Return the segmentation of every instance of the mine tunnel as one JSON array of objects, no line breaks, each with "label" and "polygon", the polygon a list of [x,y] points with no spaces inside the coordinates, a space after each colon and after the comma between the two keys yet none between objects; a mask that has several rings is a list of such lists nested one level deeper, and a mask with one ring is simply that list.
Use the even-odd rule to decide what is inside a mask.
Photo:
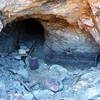
[{"label": "mine tunnel", "polygon": [[[45,32],[44,28],[38,20],[31,18],[27,19],[26,19],[18,21],[14,21],[10,23],[7,24],[2,30],[0,34],[0,52],[7,53],[9,53],[17,49],[18,49],[20,44],[24,44],[28,46],[28,48],[30,48],[34,49],[39,47],[40,49],[43,45],[45,40]],[[32,54],[33,49],[31,52]],[[34,47],[31,46],[34,45]]]},{"label": "mine tunnel", "polygon": [[[13,21],[9,23],[4,27],[0,33],[0,53],[6,53],[6,55],[10,54],[13,52],[18,52],[18,54],[20,54],[26,57],[27,54],[27,56],[36,57],[40,59],[43,59],[46,63],[51,64],[57,64],[65,66],[68,65],[75,66],[73,65],[80,66],[96,66],[97,62],[98,54],[95,50],[99,50],[97,49],[97,45],[94,43],[93,45],[88,42],[87,41],[87,45],[85,44],[84,39],[81,41],[77,41],[77,38],[75,41],[72,37],[70,40],[68,40],[69,36],[75,36],[74,31],[73,33],[69,32],[69,33],[65,31],[64,33],[62,32],[61,34],[63,35],[65,32],[67,37],[65,41],[68,41],[63,44],[59,43],[60,42],[65,42],[61,40],[61,36],[56,33],[57,30],[51,29],[51,30],[49,33],[44,27],[39,20],[33,18],[30,18],[26,19],[22,19]],[[62,50],[61,48],[62,52],[54,51],[53,47],[54,48],[58,49],[63,46],[67,49]],[[73,51],[69,50],[68,45],[70,48],[74,48],[73,47],[78,50],[77,47],[80,49],[81,50],[77,52],[78,51]],[[55,35],[51,33],[54,30]],[[84,48],[84,47],[87,49],[81,49],[79,48]],[[96,52],[92,52],[93,49]],[[91,49],[91,52],[86,52],[89,51],[90,51]],[[70,43],[72,40],[72,44]],[[81,45],[79,44],[80,42],[81,44]],[[91,47],[94,46],[94,48]],[[60,40],[57,40],[58,39]]]}]

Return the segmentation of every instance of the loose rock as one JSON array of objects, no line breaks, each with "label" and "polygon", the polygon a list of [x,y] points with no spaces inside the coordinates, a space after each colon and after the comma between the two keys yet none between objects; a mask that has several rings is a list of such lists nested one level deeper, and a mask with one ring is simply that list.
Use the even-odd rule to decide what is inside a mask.
[{"label": "loose rock", "polygon": [[49,72],[55,74],[55,76],[53,75],[55,77],[58,77],[58,79],[62,80],[66,78],[68,73],[67,69],[66,69],[63,67],[59,65],[52,65],[49,70]]},{"label": "loose rock", "polygon": [[52,79],[48,79],[47,81],[46,79],[44,84],[46,88],[52,91],[57,92],[63,89],[63,86],[62,81],[60,81]]},{"label": "loose rock", "polygon": [[23,95],[19,94],[11,94],[7,96],[6,96],[4,100],[27,100]]},{"label": "loose rock", "polygon": [[26,50],[22,49],[18,49],[20,50],[18,51],[20,55],[25,55],[26,54]]},{"label": "loose rock", "polygon": [[30,93],[26,94],[24,94],[24,97],[28,100],[33,100],[33,95]]},{"label": "loose rock", "polygon": [[52,98],[54,94],[52,91],[48,90],[37,90],[33,91],[33,93],[36,99],[39,100],[54,100]]},{"label": "loose rock", "polygon": [[6,87],[4,82],[2,81],[0,81],[0,98],[4,97],[6,94]]}]

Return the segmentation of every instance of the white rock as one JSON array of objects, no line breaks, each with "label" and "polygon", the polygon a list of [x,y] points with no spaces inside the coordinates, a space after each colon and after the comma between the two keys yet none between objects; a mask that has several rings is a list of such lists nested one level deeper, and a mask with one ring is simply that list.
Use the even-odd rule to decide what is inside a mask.
[{"label": "white rock", "polygon": [[100,89],[96,87],[91,87],[93,88],[88,88],[84,95],[89,99],[94,98],[92,97],[96,97],[95,96],[100,94]]},{"label": "white rock", "polygon": [[80,82],[76,82],[78,83],[74,85],[73,88],[74,91],[78,91],[82,88],[87,85],[87,82],[85,81],[78,81]]},{"label": "white rock", "polygon": [[78,100],[73,97],[71,97],[69,98],[62,99],[65,100]]},{"label": "white rock", "polygon": [[[59,65],[56,65],[57,64],[53,65],[50,67],[49,71],[50,73],[56,74],[55,76],[57,77],[58,76],[59,79],[61,80],[63,80],[65,77],[67,77],[68,72],[67,69],[65,69],[65,68]],[[58,74],[58,75],[57,75]],[[54,76],[54,75],[53,76]]]},{"label": "white rock", "polygon": [[51,92],[53,91],[47,90],[35,90],[34,92],[33,90],[34,97],[38,100],[54,100],[52,98],[55,93]]},{"label": "white rock", "polygon": [[26,46],[24,45],[22,45],[21,44],[20,49],[23,49],[28,52],[29,50],[30,49]]},{"label": "white rock", "polygon": [[28,78],[29,75],[27,70],[25,68],[21,68],[16,72],[21,75],[25,78]]},{"label": "white rock", "polygon": [[5,84],[3,81],[0,81],[0,98],[4,97],[6,95],[6,91]]},{"label": "white rock", "polygon": [[25,55],[26,54],[26,50],[22,49],[19,49],[19,54],[21,55]]},{"label": "white rock", "polygon": [[[24,67],[25,65],[24,61],[21,60],[19,61],[20,65],[21,66]],[[20,67],[20,68],[21,68],[21,67]]]},{"label": "white rock", "polygon": [[15,57],[16,58],[14,59],[21,60],[21,56],[20,55],[16,55]]},{"label": "white rock", "polygon": [[33,95],[30,93],[26,94],[24,94],[24,97],[28,100],[32,100],[33,99]]},{"label": "white rock", "polygon": [[14,88],[18,87],[19,89],[20,85],[20,82],[18,81],[14,81],[13,83],[13,87],[16,87]]},{"label": "white rock", "polygon": [[27,100],[23,95],[19,94],[15,93],[17,94],[10,94],[6,96],[4,100]]},{"label": "white rock", "polygon": [[27,47],[26,52],[29,52],[30,49],[28,48]]},{"label": "white rock", "polygon": [[62,81],[55,80],[49,79],[47,80],[46,80],[44,84],[46,88],[55,92],[56,92],[63,89],[63,86]]},{"label": "white rock", "polygon": [[[0,33],[3,28],[3,25],[0,19]],[[1,6],[0,5],[0,7],[1,7]]]}]

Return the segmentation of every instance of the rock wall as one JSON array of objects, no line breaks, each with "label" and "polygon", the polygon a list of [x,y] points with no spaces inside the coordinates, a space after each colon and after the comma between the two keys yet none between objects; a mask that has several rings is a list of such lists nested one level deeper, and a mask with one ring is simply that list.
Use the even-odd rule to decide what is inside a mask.
[{"label": "rock wall", "polygon": [[[0,30],[8,23],[9,23],[14,20],[20,20],[30,18],[34,18],[40,21],[40,22],[44,27],[46,31],[45,36],[46,34],[46,39],[44,47],[47,48],[47,44],[51,49],[55,51],[61,51],[61,52],[65,50],[77,51],[84,52],[97,52],[99,51],[100,39],[100,0],[16,0],[1,0],[0,3]],[[49,49],[44,49],[47,50]]]}]

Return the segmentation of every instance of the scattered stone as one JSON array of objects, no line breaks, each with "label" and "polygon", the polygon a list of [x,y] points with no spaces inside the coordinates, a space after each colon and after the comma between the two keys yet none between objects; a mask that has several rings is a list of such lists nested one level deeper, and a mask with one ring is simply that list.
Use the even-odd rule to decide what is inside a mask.
[{"label": "scattered stone", "polygon": [[55,75],[55,77],[57,77],[61,80],[65,79],[66,78],[68,73],[67,69],[66,69],[63,67],[59,65],[55,65],[57,64],[53,65],[52,65],[49,70],[50,73],[54,73]]},{"label": "scattered stone", "polygon": [[40,86],[41,85],[37,84],[33,86],[32,87],[33,90],[37,90],[40,89]]},{"label": "scattered stone", "polygon": [[24,94],[24,96],[26,99],[27,100],[33,100],[33,95],[30,93],[26,94]]},{"label": "scattered stone", "polygon": [[29,77],[28,72],[25,68],[20,68],[17,72],[17,74],[21,75],[25,78],[28,78]]},{"label": "scattered stone", "polygon": [[22,49],[26,51],[27,53],[30,49],[24,45],[20,45],[20,49]]},{"label": "scattered stone", "polygon": [[21,75],[22,77],[27,78],[28,78],[29,75],[27,69],[26,69],[22,66],[18,67],[20,68],[14,69],[10,69],[10,71],[11,71],[15,74]]},{"label": "scattered stone", "polygon": [[67,98],[64,100],[76,100],[78,99],[72,98]]},{"label": "scattered stone", "polygon": [[0,81],[0,98],[4,97],[6,94],[6,87],[4,82],[2,81]]},{"label": "scattered stone", "polygon": [[20,55],[25,55],[26,54],[26,50],[22,49],[18,49],[20,50],[18,51]]},{"label": "scattered stone", "polygon": [[19,94],[11,94],[7,96],[6,96],[4,100],[27,100],[23,95]]},{"label": "scattered stone", "polygon": [[52,79],[48,79],[47,81],[46,79],[44,84],[46,88],[54,92],[57,92],[63,89],[63,85],[61,81],[56,80]]},{"label": "scattered stone", "polygon": [[16,58],[14,59],[21,60],[21,56],[20,55],[16,55],[15,57]]},{"label": "scattered stone", "polygon": [[[56,65],[56,64],[51,66],[46,64],[45,63],[45,62],[39,59],[39,60],[36,58],[29,58],[27,63],[31,70],[25,68],[25,64],[21,59],[20,61],[19,57],[15,59],[15,56],[17,56],[20,54],[17,55],[16,53],[14,54],[12,54],[8,57],[1,57],[0,60],[0,66],[1,64],[0,71],[0,100],[100,100],[100,68],[94,68],[82,70],[80,69],[70,70],[63,67],[64,66]],[[31,82],[32,80],[32,84],[31,86]],[[6,97],[5,98],[5,99],[2,98]],[[30,71],[33,70],[35,71]]]},{"label": "scattered stone", "polygon": [[49,90],[37,90],[33,91],[33,93],[34,97],[38,100],[54,100],[52,99],[55,93]]},{"label": "scattered stone", "polygon": [[91,87],[93,88],[88,88],[84,95],[89,99],[96,97],[98,95],[100,95],[100,89],[99,89],[95,87]]},{"label": "scattered stone", "polygon": [[[0,19],[0,33],[3,27],[3,25]],[[1,6],[0,5],[0,7],[1,7]]]},{"label": "scattered stone", "polygon": [[20,82],[18,81],[14,81],[13,83],[13,87],[18,88],[20,87]]},{"label": "scattered stone", "polygon": [[74,85],[73,89],[74,91],[78,91],[82,88],[88,84],[84,81],[78,81],[80,82],[76,82],[78,83]]}]

